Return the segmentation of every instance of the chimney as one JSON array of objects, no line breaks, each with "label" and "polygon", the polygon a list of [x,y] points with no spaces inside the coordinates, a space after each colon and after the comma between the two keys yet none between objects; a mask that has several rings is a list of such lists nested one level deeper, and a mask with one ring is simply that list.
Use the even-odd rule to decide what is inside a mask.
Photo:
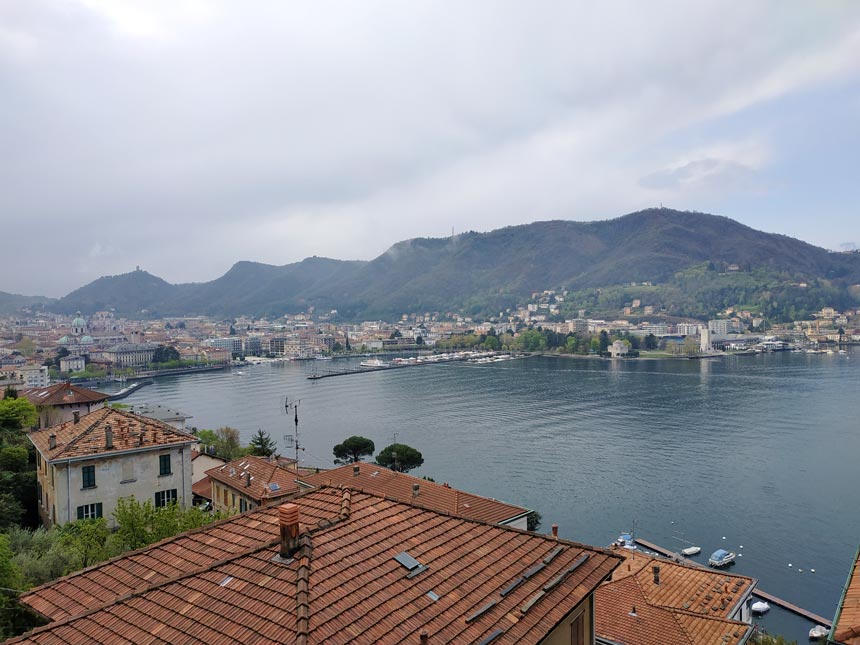
[{"label": "chimney", "polygon": [[80,419],[80,412],[77,410],[73,412],[73,421],[75,424],[79,423]]},{"label": "chimney", "polygon": [[429,639],[428,633],[426,629],[425,629],[420,632],[420,641],[421,645],[428,645]]},{"label": "chimney", "polygon": [[353,466],[353,476],[359,476],[360,474],[360,466],[356,464],[354,465]]},{"label": "chimney", "polygon": [[558,539],[558,525],[554,523],[551,528],[552,528],[552,536],[556,539]]},{"label": "chimney", "polygon": [[290,559],[299,547],[299,505],[288,503],[278,507],[278,515],[281,541],[279,554],[282,559]]},{"label": "chimney", "polygon": [[111,427],[108,423],[105,428],[105,449],[113,449],[113,432]]},{"label": "chimney", "polygon": [[54,450],[52,449],[56,449],[57,445],[56,439],[56,435],[52,433],[52,434],[49,435],[49,449]]},{"label": "chimney", "polygon": [[138,441],[138,445],[141,446],[144,444],[145,432],[142,430],[139,435]]},{"label": "chimney", "polygon": [[250,472],[246,472],[246,481],[245,485],[246,487],[250,487],[251,481],[251,474]]},{"label": "chimney", "polygon": [[419,483],[415,483],[412,487],[412,495],[413,497],[417,497],[419,493],[420,489],[420,485]]},{"label": "chimney", "polygon": [[656,585],[660,585],[660,566],[655,564],[652,568],[654,584]]}]

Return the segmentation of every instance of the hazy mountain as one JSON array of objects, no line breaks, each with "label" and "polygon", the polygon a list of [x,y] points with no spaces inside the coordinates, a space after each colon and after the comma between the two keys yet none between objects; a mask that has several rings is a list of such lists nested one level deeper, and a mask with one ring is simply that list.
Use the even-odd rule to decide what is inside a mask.
[{"label": "hazy mountain", "polygon": [[12,294],[0,291],[0,314],[10,314],[18,311],[24,308],[37,309],[46,308],[55,303],[55,299],[39,296],[27,296],[16,294]]},{"label": "hazy mountain", "polygon": [[242,314],[274,315],[305,310],[310,306],[325,310],[336,308],[344,318],[390,318],[404,312],[468,310],[474,313],[498,311],[522,301],[532,292],[563,287],[573,291],[639,281],[670,282],[676,274],[698,264],[739,265],[743,271],[760,270],[784,280],[828,280],[828,286],[860,283],[860,254],[836,254],[789,237],[758,231],[724,217],[654,208],[603,222],[549,221],[505,228],[487,233],[467,233],[443,239],[418,238],[397,243],[371,262],[345,261],[314,257],[283,266],[240,261],[221,277],[208,283],[172,285],[143,271],[102,278],[65,296],[58,304],[58,310],[89,312],[111,306],[124,315],[139,315],[144,309],[153,315],[201,314],[230,316]]}]

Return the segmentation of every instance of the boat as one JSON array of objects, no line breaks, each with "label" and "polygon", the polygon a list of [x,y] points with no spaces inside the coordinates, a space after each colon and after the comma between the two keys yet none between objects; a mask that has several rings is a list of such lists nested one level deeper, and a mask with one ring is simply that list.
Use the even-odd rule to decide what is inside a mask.
[{"label": "boat", "polygon": [[233,373],[234,375],[238,375],[241,376],[245,374],[241,371],[234,371]]},{"label": "boat", "polygon": [[709,558],[708,564],[713,567],[722,567],[734,562],[736,556],[735,553],[727,551],[723,549],[718,549]]},{"label": "boat", "polygon": [[701,552],[701,547],[697,546],[690,546],[680,551],[681,554],[688,557],[696,555]]},{"label": "boat", "polygon": [[622,533],[617,539],[615,544],[620,547],[629,550],[637,550],[636,544],[632,534],[630,533]]},{"label": "boat", "polygon": [[751,609],[753,613],[762,614],[766,613],[770,609],[770,605],[765,601],[757,601],[751,605]]},{"label": "boat", "polygon": [[821,625],[818,625],[809,630],[809,640],[820,640],[826,638],[828,635],[830,630],[826,627]]},{"label": "boat", "polygon": [[379,359],[371,359],[360,362],[360,367],[365,368],[379,368],[388,367],[389,365],[388,363]]}]

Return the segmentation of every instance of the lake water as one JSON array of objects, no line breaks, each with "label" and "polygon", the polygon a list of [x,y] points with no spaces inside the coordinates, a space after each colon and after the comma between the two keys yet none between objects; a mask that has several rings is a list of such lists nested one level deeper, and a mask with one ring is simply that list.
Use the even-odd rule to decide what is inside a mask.
[{"label": "lake water", "polygon": [[[742,553],[732,571],[759,578],[759,587],[831,619],[860,537],[860,467],[860,351],[847,356],[782,353],[692,361],[608,361],[542,357],[484,365],[456,363],[360,374],[309,381],[308,374],[350,366],[352,361],[265,364],[236,370],[160,379],[123,401],[162,403],[191,414],[190,426],[213,428],[228,425],[239,428],[246,442],[259,427],[278,439],[283,455],[294,456],[283,437],[293,432],[293,420],[283,412],[284,397],[299,401],[301,459],[309,465],[332,466],[331,447],[351,435],[368,436],[380,449],[396,439],[422,451],[426,464],[412,474],[432,476],[436,481],[538,510],[543,515],[542,531],[557,523],[562,537],[603,546],[636,523],[637,536],[677,550],[692,542],[702,547],[701,561],[719,547]],[[766,627],[805,642],[809,623],[781,612],[771,612]]]}]

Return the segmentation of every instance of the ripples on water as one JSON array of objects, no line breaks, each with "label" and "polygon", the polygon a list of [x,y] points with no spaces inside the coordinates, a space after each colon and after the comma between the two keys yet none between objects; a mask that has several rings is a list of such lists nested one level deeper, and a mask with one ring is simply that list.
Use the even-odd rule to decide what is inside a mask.
[{"label": "ripples on water", "polygon": [[[396,439],[420,449],[426,465],[415,473],[541,511],[544,530],[555,521],[564,537],[594,544],[607,544],[636,520],[639,535],[662,545],[681,548],[678,536],[702,546],[704,558],[720,546],[743,553],[733,571],[761,578],[761,586],[829,618],[833,614],[860,534],[856,492],[860,487],[858,420],[860,416],[860,356],[782,354],[709,360],[617,362],[555,358],[539,358],[486,365],[446,364],[309,381],[305,378],[320,364],[292,363],[244,367],[242,375],[220,372],[160,380],[129,397],[128,403],[147,401],[175,406],[193,415],[189,425],[211,428],[230,425],[240,429],[246,441],[260,427],[279,439],[284,454],[291,455],[283,439],[294,423],[283,412],[284,396],[301,400],[299,411],[303,461],[325,467],[331,466],[331,447],[353,433],[373,438],[378,450]],[[326,370],[347,366],[349,361],[335,361],[324,365]]]}]

